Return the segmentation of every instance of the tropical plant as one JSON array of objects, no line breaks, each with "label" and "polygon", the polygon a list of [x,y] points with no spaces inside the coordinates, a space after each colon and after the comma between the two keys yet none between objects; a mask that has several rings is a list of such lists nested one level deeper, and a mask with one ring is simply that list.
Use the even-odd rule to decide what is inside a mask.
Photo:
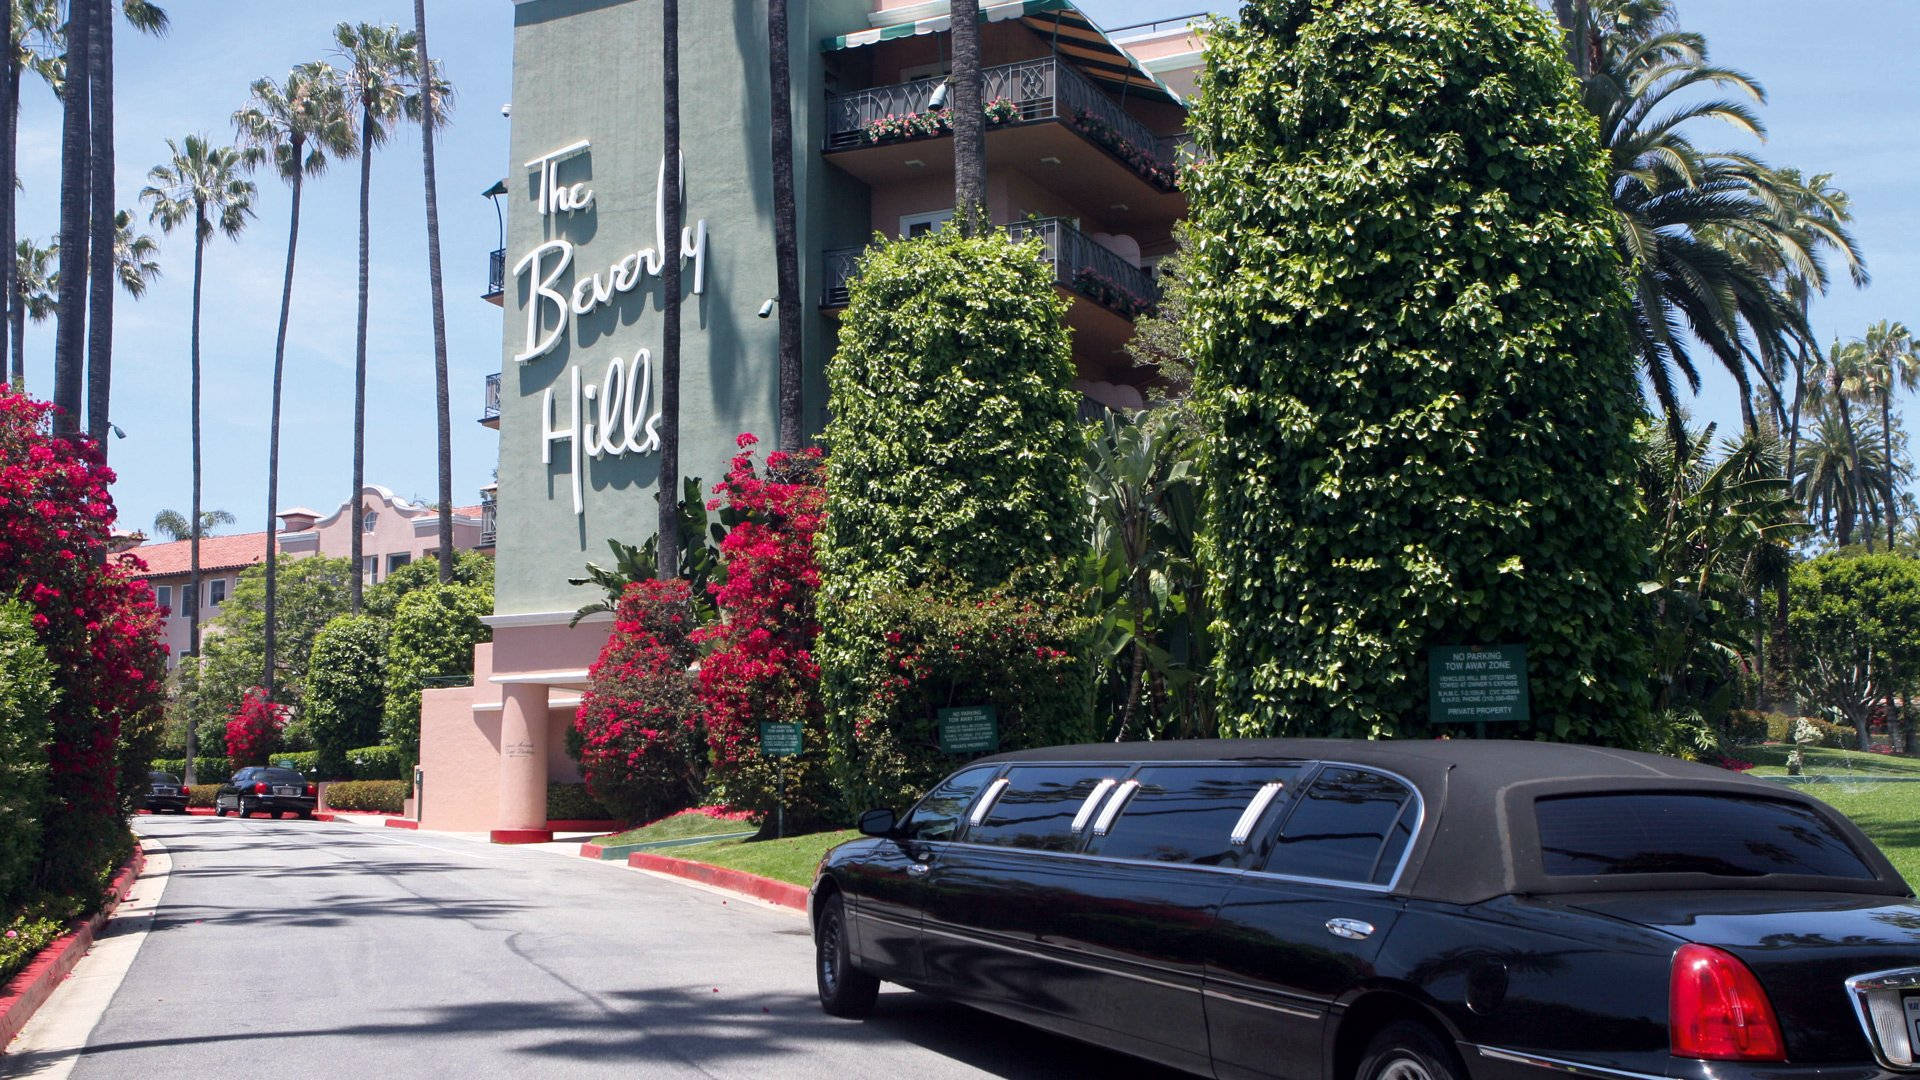
[{"label": "tropical plant", "polygon": [[332,159],[355,153],[354,133],[336,71],[326,62],[311,62],[294,67],[280,84],[266,77],[251,83],[249,104],[234,113],[233,121],[239,141],[252,161],[267,160],[291,189],[290,223],[273,365],[269,428],[265,555],[265,599],[267,636],[264,644],[263,685],[270,699],[276,692],[274,618],[277,595],[276,535],[278,526],[278,477],[285,354],[305,178],[322,174]]},{"label": "tropical plant", "polygon": [[1717,459],[1712,455],[1714,428],[1709,425],[1684,451],[1672,448],[1663,429],[1644,440],[1639,457],[1640,488],[1653,532],[1652,575],[1643,587],[1651,601],[1652,703],[1661,715],[1680,714],[1708,728],[1723,723],[1742,687],[1742,679],[1763,655],[1766,625],[1763,594],[1783,587],[1793,562],[1792,547],[1808,529],[1783,475],[1777,439],[1750,432],[1723,442]]},{"label": "tropical plant", "polygon": [[1547,16],[1526,0],[1410,5],[1395,0],[1285,1],[1245,7],[1241,21],[1214,28],[1192,126],[1205,156],[1190,169],[1186,298],[1208,469],[1204,551],[1219,643],[1214,665],[1223,734],[1417,735],[1429,731],[1427,652],[1438,645],[1526,644],[1530,665],[1531,721],[1512,736],[1636,745],[1647,737],[1644,647],[1636,614],[1648,547],[1633,477],[1634,368],[1624,287],[1596,129],[1576,99]]},{"label": "tropical plant", "polygon": [[[177,511],[164,508],[156,514],[153,524],[156,533],[172,541],[187,540],[194,534],[189,528],[186,518]],[[196,533],[201,537],[215,535],[216,528],[233,524],[236,519],[231,513],[220,509],[201,510],[199,517],[200,527]]]},{"label": "tropical plant", "polygon": [[[1860,341],[1860,356],[1867,393],[1879,406],[1884,458],[1889,463],[1897,461],[1894,445],[1895,425],[1891,410],[1893,396],[1897,390],[1913,390],[1920,382],[1920,345],[1903,323],[1883,320],[1871,326]],[[1897,469],[1887,469],[1883,484],[1887,549],[1891,551],[1895,543],[1898,517],[1895,484]]]},{"label": "tropical plant", "polygon": [[55,246],[40,247],[28,238],[22,238],[15,244],[14,281],[17,292],[8,305],[12,344],[12,371],[9,380],[16,390],[25,388],[25,327],[29,317],[37,324],[54,314],[57,301],[51,289],[58,276],[54,261],[56,255]]},{"label": "tropical plant", "polygon": [[[176,228],[191,225],[194,244],[194,271],[191,303],[190,350],[191,504],[188,521],[201,522],[202,461],[200,328],[205,246],[216,230],[236,241],[253,212],[256,186],[244,176],[249,167],[241,150],[212,146],[203,135],[187,135],[179,144],[168,138],[169,160],[151,169],[139,198],[149,206],[150,220],[170,235]],[[190,550],[189,588],[194,596],[200,596],[199,533],[189,534]],[[200,609],[197,603],[189,607],[188,657],[200,656]]]},{"label": "tropical plant", "polygon": [[162,273],[156,258],[159,243],[150,236],[133,230],[131,211],[119,210],[113,213],[114,231],[112,273],[124,292],[136,299],[143,297],[150,283]]},{"label": "tropical plant", "polygon": [[[709,510],[701,477],[686,477],[683,482],[683,495],[679,502],[677,533],[682,554],[679,576],[690,584],[689,604],[704,624],[716,615],[709,588],[725,581],[726,571],[720,550],[729,531],[742,520],[740,513],[725,505]],[[630,584],[658,577],[659,540],[656,534],[637,547],[612,538],[607,541],[614,560],[610,567],[587,563],[584,577],[568,579],[573,586],[594,585],[602,590],[603,598],[577,608],[568,626],[576,626],[588,616],[613,612]]]},{"label": "tropical plant", "polygon": [[986,159],[983,74],[980,55],[980,0],[954,0],[950,7],[952,70],[948,81],[951,93],[955,189],[955,226],[964,235],[972,235],[990,227],[985,188]]},{"label": "tropical plant", "polygon": [[[410,77],[416,36],[393,25],[353,24],[342,22],[335,29],[336,52],[341,64],[340,84],[348,107],[358,115],[359,189],[359,253],[355,356],[352,492],[351,558],[355,566],[363,565],[364,472],[366,371],[370,289],[371,168],[374,150],[385,144],[395,124],[419,105]],[[352,588],[352,612],[361,611],[363,595],[361,576],[356,574]]]},{"label": "tropical plant", "polygon": [[418,91],[416,115],[421,127],[431,315],[434,346],[436,395],[438,536],[437,559],[441,583],[452,582],[454,575],[454,545],[452,515],[452,462],[449,384],[434,145],[438,129],[448,123],[452,89],[438,74],[438,65],[429,59],[426,25],[425,0],[414,0],[415,28],[415,50],[413,76]]},{"label": "tropical plant", "polygon": [[1895,434],[1891,444],[1897,455],[1891,462],[1883,455],[1888,444],[1872,416],[1857,416],[1845,409],[1843,400],[1827,400],[1814,410],[1814,426],[1803,441],[1794,479],[1796,496],[1821,534],[1842,549],[1855,543],[1856,529],[1863,525],[1869,538],[1886,509],[1880,504],[1883,493],[1909,470],[1904,458],[1904,436]]},{"label": "tropical plant", "polygon": [[1595,0],[1585,31],[1593,64],[1583,83],[1586,104],[1599,120],[1602,143],[1607,150],[1618,240],[1633,295],[1632,332],[1641,367],[1667,421],[1675,450],[1688,446],[1676,379],[1696,393],[1701,379],[1690,341],[1701,342],[1738,385],[1747,428],[1755,426],[1750,375],[1759,375],[1772,402],[1785,401],[1768,357],[1784,355],[1811,338],[1804,307],[1785,283],[1796,278],[1823,292],[1828,280],[1822,255],[1839,250],[1856,282],[1865,282],[1865,270],[1847,229],[1844,200],[1814,197],[1794,173],[1775,170],[1748,154],[1700,150],[1688,131],[1698,121],[1721,121],[1740,133],[1764,138],[1764,128],[1753,107],[1766,99],[1763,89],[1748,74],[1709,63],[1705,38],[1675,28],[1672,0]]}]

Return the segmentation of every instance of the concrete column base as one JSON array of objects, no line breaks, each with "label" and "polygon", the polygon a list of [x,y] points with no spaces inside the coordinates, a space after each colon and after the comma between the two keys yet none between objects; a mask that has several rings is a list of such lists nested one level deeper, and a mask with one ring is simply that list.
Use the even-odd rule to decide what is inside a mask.
[{"label": "concrete column base", "polygon": [[496,829],[490,831],[489,838],[491,843],[502,844],[526,844],[551,842],[555,835],[550,831],[542,829]]}]

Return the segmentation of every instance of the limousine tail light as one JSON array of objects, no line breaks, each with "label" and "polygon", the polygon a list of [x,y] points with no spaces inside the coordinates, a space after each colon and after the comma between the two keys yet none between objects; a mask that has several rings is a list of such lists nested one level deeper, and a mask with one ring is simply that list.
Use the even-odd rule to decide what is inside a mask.
[{"label": "limousine tail light", "polygon": [[317,797],[317,785],[313,783],[306,784],[305,792],[308,797]]},{"label": "limousine tail light", "polygon": [[264,794],[268,792],[269,788],[267,784],[258,782],[253,785],[252,791],[257,794]]},{"label": "limousine tail light", "polygon": [[1674,1056],[1710,1060],[1753,1061],[1785,1061],[1784,1039],[1768,997],[1751,970],[1733,955],[1707,945],[1685,944],[1675,952],[1670,976],[1670,1046]]}]

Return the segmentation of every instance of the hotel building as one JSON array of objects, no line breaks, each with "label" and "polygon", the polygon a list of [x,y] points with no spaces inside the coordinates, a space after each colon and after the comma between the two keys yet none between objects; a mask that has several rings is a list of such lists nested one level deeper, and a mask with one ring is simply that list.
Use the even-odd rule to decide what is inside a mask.
[{"label": "hotel building", "polygon": [[[685,275],[680,389],[681,476],[719,481],[740,432],[775,441],[777,321],[762,314],[775,286],[765,0],[680,5],[679,35],[685,230],[678,238],[660,235],[663,157],[660,5],[639,0],[518,0],[510,6],[514,64],[504,250],[495,254],[487,297],[503,307],[502,370],[488,385],[487,419],[500,431],[494,641],[477,649],[475,686],[425,694],[418,815],[429,828],[490,829],[500,841],[544,838],[546,782],[577,778],[563,735],[609,626],[604,619],[567,625],[590,591],[567,583],[590,561],[605,561],[609,538],[639,544],[654,533],[659,464],[657,414],[664,258],[680,257]],[[1156,297],[1155,264],[1173,249],[1173,227],[1186,208],[1175,179],[1200,44],[1185,18],[1108,34],[1067,0],[983,1],[988,206],[995,225],[1040,240],[1069,309],[1076,379],[1087,412],[1139,406],[1154,373],[1134,365],[1123,348]],[[805,415],[809,435],[825,423],[825,369],[859,253],[875,236],[894,238],[937,228],[953,213],[953,144],[935,109],[952,52],[946,0],[813,0],[789,5],[796,186],[804,316]]]}]

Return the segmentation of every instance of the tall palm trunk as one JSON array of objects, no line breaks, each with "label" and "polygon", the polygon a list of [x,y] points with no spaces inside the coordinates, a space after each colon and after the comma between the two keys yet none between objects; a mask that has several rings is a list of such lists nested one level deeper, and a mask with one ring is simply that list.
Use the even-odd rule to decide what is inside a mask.
[{"label": "tall palm trunk", "polygon": [[111,0],[89,0],[93,4],[88,75],[91,129],[90,170],[91,235],[89,253],[89,316],[87,351],[87,429],[103,460],[107,458],[111,392],[113,312],[116,277],[115,177],[113,77],[113,8]]},{"label": "tall palm trunk", "polygon": [[[1835,392],[1843,426],[1847,433],[1850,477],[1849,486],[1857,482],[1859,471],[1859,455],[1857,439],[1847,398],[1836,388]],[[1851,544],[1856,518],[1860,511],[1858,491],[1851,491],[1847,499],[1842,500],[1837,527],[1837,539],[1839,546],[1844,547]]]},{"label": "tall palm trunk", "polygon": [[952,44],[951,101],[951,126],[953,131],[955,167],[955,224],[966,235],[975,235],[989,225],[985,195],[985,131],[980,50],[979,0],[953,0],[951,7]]},{"label": "tall palm trunk", "polygon": [[54,374],[55,432],[66,434],[78,433],[81,414],[86,307],[87,228],[90,142],[89,135],[89,107],[92,4],[89,0],[76,0],[70,6],[67,30],[67,68],[63,91],[64,107],[61,172],[61,269],[58,302]]},{"label": "tall palm trunk", "polygon": [[436,395],[438,492],[438,551],[439,577],[442,583],[452,582],[454,562],[452,516],[452,463],[449,382],[438,215],[434,135],[436,128],[436,105],[433,92],[434,83],[428,49],[424,0],[414,0],[416,27],[416,54],[421,90],[422,141],[432,324],[434,346]]},{"label": "tall palm trunk", "polygon": [[1886,535],[1887,551],[1892,553],[1896,540],[1897,514],[1894,479],[1894,456],[1891,434],[1890,402],[1892,390],[1892,380],[1895,376],[1890,359],[1885,381],[1881,387],[1880,400],[1882,417],[1885,460],[1885,485]]},{"label": "tall palm trunk", "polygon": [[664,235],[660,240],[667,249],[662,267],[663,309],[661,409],[662,431],[658,531],[658,574],[666,581],[678,576],[680,559],[679,500],[679,387],[681,340],[680,328],[682,272],[681,238],[683,217],[678,44],[678,0],[662,0],[662,62],[664,125]]},{"label": "tall palm trunk", "polygon": [[[274,699],[276,687],[277,561],[277,493],[283,389],[283,375],[302,201],[304,169],[296,168],[291,178],[292,194],[289,234],[283,281],[282,301],[278,323],[272,380],[266,517],[263,670],[263,686],[270,701]],[[305,140],[296,133],[291,140],[291,161],[301,163]]]},{"label": "tall palm trunk", "polygon": [[365,401],[369,302],[370,216],[370,175],[376,124],[371,108],[364,108],[360,145],[358,301],[357,313],[351,502],[351,537],[350,610],[357,615],[362,609],[364,576],[363,549],[364,507],[362,501],[364,478]]},{"label": "tall palm trunk", "polygon": [[801,444],[803,381],[793,137],[788,6],[785,0],[768,0],[774,226],[778,307],[778,447],[789,452],[798,450]]},{"label": "tall palm trunk", "polygon": [[8,271],[5,303],[12,331],[11,381],[17,390],[25,387],[25,345],[26,300],[22,293],[18,260],[17,193],[16,188],[19,99],[22,70],[16,49],[10,49],[6,79],[7,110],[4,116],[5,129],[4,168],[0,172],[0,198],[7,208],[2,238],[6,246],[0,257]]},{"label": "tall palm trunk", "polygon": [[193,288],[191,301],[190,358],[191,501],[188,532],[190,561],[189,590],[192,599],[189,606],[189,637],[188,654],[196,663],[200,653],[201,577],[200,546],[202,514],[202,457],[200,323],[205,223],[203,210],[196,208]]},{"label": "tall palm trunk", "polygon": [[[14,127],[17,114],[18,72],[18,49],[13,46],[14,29],[13,4],[9,1],[0,4],[0,46],[6,49],[4,68],[0,68],[0,309],[10,320],[17,273],[15,240],[15,180],[17,165]],[[24,382],[23,356],[9,345],[4,333],[0,331],[0,368],[15,392],[19,392]]]}]

